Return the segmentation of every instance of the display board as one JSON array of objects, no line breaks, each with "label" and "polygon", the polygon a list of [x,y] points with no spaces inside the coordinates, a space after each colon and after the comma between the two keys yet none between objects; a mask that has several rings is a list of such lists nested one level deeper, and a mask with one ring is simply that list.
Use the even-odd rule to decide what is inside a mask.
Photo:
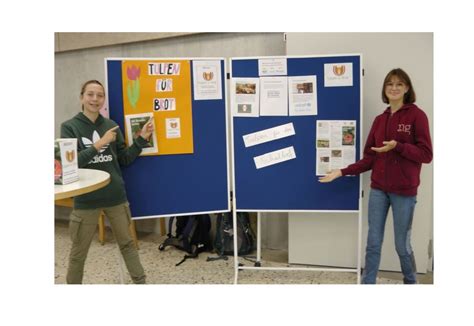
[{"label": "display board", "polygon": [[229,211],[230,194],[227,137],[226,85],[225,80],[226,72],[224,58],[107,58],[105,62],[106,72],[108,106],[111,120],[117,121],[128,142],[140,128],[132,128],[153,117],[156,131],[148,149],[129,166],[122,169],[123,176],[133,218],[147,218],[164,216],[208,213]]},{"label": "display board", "polygon": [[[229,93],[232,103],[233,164],[235,203],[237,211],[360,211],[359,202],[361,187],[359,176],[340,178],[335,182],[322,184],[318,182],[317,167],[325,171],[360,159],[361,143],[362,110],[361,99],[362,84],[361,55],[349,55],[291,57],[231,58],[231,84]],[[271,98],[279,98],[278,89],[287,86],[286,102],[282,91],[284,106]],[[275,86],[268,77],[277,77]],[[256,91],[257,99],[248,96]],[[286,104],[286,115],[281,114]],[[254,105],[260,109],[253,110]]]}]

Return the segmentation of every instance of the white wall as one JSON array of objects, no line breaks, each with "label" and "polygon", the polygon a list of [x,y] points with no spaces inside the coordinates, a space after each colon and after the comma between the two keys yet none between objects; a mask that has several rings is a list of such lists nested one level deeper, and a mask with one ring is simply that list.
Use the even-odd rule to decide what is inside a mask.
[{"label": "white wall", "polygon": [[[433,33],[287,33],[287,55],[309,55],[358,53],[362,54],[365,73],[363,80],[363,133],[362,138],[364,143],[374,118],[383,111],[386,106],[381,99],[382,82],[386,74],[393,68],[401,67],[410,75],[417,95],[417,104],[425,111],[429,118],[432,137],[434,144],[433,121]],[[291,263],[304,263],[308,264],[352,267],[356,266],[357,214],[289,214],[289,259]],[[421,176],[421,185],[418,191],[417,203],[413,225],[412,242],[419,272],[425,272],[431,268],[431,260],[428,254],[429,241],[433,238],[433,164],[423,165]],[[387,223],[380,270],[400,270],[398,258],[394,248],[393,226],[391,212]],[[364,191],[366,195],[363,202],[363,244],[362,248],[364,252],[367,229],[366,214],[370,180],[370,171],[363,176]]]}]

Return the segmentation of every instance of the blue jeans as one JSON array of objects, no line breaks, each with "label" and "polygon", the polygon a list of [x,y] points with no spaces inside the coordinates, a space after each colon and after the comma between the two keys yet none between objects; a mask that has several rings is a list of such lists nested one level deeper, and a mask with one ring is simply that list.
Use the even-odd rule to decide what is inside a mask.
[{"label": "blue jeans", "polygon": [[367,284],[376,284],[376,278],[380,263],[381,252],[387,215],[390,205],[392,208],[396,250],[399,257],[405,284],[416,284],[416,266],[413,251],[410,243],[413,215],[416,202],[416,196],[403,196],[375,189],[371,189],[368,206],[368,221],[369,227],[366,251],[365,266],[362,278],[362,283]]}]

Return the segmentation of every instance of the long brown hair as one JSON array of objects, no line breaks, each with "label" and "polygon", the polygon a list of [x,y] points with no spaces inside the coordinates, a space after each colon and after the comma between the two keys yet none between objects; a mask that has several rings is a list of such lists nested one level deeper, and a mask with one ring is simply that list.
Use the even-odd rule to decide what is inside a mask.
[{"label": "long brown hair", "polygon": [[382,98],[383,102],[388,104],[389,101],[385,93],[386,86],[390,81],[390,79],[394,76],[398,77],[408,88],[408,90],[405,94],[403,104],[413,104],[416,100],[416,94],[409,76],[405,71],[400,68],[395,68],[390,71],[386,76],[383,83],[382,92]]}]

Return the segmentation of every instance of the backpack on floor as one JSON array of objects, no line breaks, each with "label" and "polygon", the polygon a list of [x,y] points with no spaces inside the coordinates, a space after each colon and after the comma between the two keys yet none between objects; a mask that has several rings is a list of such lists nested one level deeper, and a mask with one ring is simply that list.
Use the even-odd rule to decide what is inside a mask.
[{"label": "backpack on floor", "polygon": [[[230,255],[234,255],[234,243],[233,236],[234,232],[233,227],[233,214],[231,211],[230,213],[218,214],[216,221],[216,232],[214,240],[214,248],[219,257]],[[255,250],[255,236],[251,228],[250,223],[249,213],[245,212],[237,212],[237,237],[238,255],[241,256],[247,255]],[[208,260],[215,260],[212,258],[208,258]]]},{"label": "backpack on floor", "polygon": [[[189,258],[196,258],[200,252],[208,251],[212,251],[212,245],[210,237],[211,222],[210,217],[207,213],[203,215],[198,215],[171,217],[169,219],[169,223],[168,228],[169,232],[167,235],[168,237],[159,247],[160,252],[170,245],[189,254],[184,256],[183,260],[176,264],[177,267]],[[176,220],[176,231],[175,235],[172,235],[173,225],[174,220]]]}]

